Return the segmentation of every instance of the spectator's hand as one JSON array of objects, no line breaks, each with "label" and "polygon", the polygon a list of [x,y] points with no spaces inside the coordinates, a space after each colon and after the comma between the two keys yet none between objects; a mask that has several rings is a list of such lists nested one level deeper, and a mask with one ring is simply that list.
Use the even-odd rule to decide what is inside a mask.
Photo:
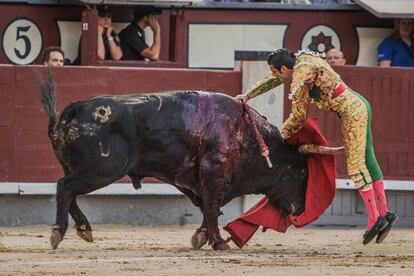
[{"label": "spectator's hand", "polygon": [[235,98],[239,100],[241,100],[245,103],[248,103],[246,102],[250,99],[246,96],[248,95],[239,94],[241,95],[237,95]]},{"label": "spectator's hand", "polygon": [[102,36],[103,32],[104,34],[104,30],[103,26],[99,25],[97,27],[97,31],[98,35]]},{"label": "spectator's hand", "polygon": [[106,33],[105,34],[107,38],[110,38],[113,30],[113,27],[111,26],[107,28],[106,29]]},{"label": "spectator's hand", "polygon": [[149,25],[152,30],[154,33],[159,31],[160,30],[160,26],[159,22],[155,16],[151,15],[150,14],[149,21]]}]

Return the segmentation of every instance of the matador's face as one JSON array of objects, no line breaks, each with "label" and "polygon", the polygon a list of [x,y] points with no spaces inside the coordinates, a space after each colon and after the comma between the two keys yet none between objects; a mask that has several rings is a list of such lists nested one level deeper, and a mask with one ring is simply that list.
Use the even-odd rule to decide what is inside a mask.
[{"label": "matador's face", "polygon": [[284,82],[289,82],[292,76],[292,69],[290,69],[283,65],[281,66],[280,70],[276,69],[272,63],[271,65],[270,63],[269,68],[272,73],[272,75],[280,79]]}]

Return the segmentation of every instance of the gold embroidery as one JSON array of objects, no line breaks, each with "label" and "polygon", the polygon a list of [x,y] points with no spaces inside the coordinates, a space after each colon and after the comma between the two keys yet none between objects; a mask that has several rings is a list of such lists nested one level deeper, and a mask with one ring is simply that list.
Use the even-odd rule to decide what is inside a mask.
[{"label": "gold embroidery", "polygon": [[331,101],[330,108],[339,115],[342,121],[342,132],[347,162],[347,170],[349,175],[355,184],[355,188],[361,188],[372,182],[372,180],[366,165],[365,160],[366,142],[368,115],[368,111],[365,105],[359,96],[348,88],[343,93]]},{"label": "gold embroidery", "polygon": [[324,53],[318,53],[310,50],[306,48],[304,49],[302,49],[295,53],[296,58],[297,57],[301,55],[302,54],[306,54],[311,55],[315,57],[325,58],[326,56],[326,54]]},{"label": "gold embroidery", "polygon": [[301,52],[297,57],[293,71],[291,86],[291,92],[288,98],[292,100],[292,113],[282,126],[282,131],[281,131],[283,138],[288,139],[303,126],[307,115],[307,106],[310,102],[309,89],[311,89],[315,86],[319,87],[320,91],[319,99],[317,101],[313,101],[319,108],[330,109],[329,107],[333,92],[337,85],[342,82],[339,76],[323,59],[305,52]]},{"label": "gold embroidery", "polygon": [[269,91],[270,90],[276,87],[281,85],[283,83],[282,80],[272,75],[270,75],[265,78],[257,83],[251,89],[246,92],[247,97],[250,99],[257,96]]},{"label": "gold embroidery", "polygon": [[307,118],[308,105],[310,100],[309,94],[309,90],[308,86],[304,85],[295,94],[292,101],[292,109],[290,114],[287,120],[283,123],[282,127],[281,134],[284,139],[288,139],[301,128],[304,124]]}]

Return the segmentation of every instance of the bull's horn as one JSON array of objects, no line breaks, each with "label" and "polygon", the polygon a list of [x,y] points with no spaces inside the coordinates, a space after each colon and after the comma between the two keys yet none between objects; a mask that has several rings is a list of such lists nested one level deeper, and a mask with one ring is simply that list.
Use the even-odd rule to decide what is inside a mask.
[{"label": "bull's horn", "polygon": [[328,147],[319,145],[311,144],[305,144],[300,146],[299,145],[298,151],[302,153],[309,154],[313,153],[316,154],[325,154],[332,155],[340,153],[344,151],[344,147]]}]

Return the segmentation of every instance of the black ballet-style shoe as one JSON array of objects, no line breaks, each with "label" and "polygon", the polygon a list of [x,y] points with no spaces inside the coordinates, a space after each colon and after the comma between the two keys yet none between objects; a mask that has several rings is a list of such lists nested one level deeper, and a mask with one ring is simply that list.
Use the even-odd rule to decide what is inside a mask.
[{"label": "black ballet-style shoe", "polygon": [[367,231],[365,233],[363,236],[363,244],[365,245],[367,244],[373,239],[382,231],[386,228],[389,223],[388,222],[384,217],[380,216],[379,216],[375,224]]},{"label": "black ballet-style shoe", "polygon": [[398,215],[391,212],[387,212],[385,216],[384,216],[388,223],[388,224],[378,235],[376,241],[376,243],[380,243],[386,238],[392,227],[395,224],[399,217],[398,216]]}]

